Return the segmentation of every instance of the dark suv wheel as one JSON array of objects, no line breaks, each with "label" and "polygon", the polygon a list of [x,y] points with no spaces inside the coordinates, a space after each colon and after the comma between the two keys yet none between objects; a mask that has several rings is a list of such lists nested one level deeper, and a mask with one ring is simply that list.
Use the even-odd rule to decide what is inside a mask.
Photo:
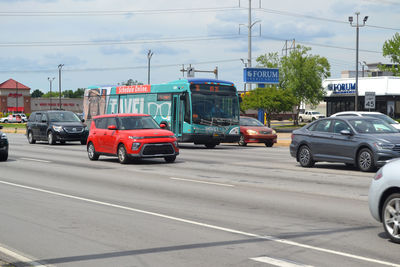
[{"label": "dark suv wheel", "polygon": [[35,144],[36,142],[36,140],[34,139],[32,131],[29,131],[28,134],[28,142],[31,144]]}]

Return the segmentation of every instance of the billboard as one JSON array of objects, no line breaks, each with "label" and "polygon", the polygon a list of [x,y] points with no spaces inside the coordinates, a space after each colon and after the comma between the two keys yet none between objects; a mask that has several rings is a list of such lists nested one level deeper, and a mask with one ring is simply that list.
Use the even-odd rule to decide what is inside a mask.
[{"label": "billboard", "polygon": [[244,68],[244,82],[247,83],[254,83],[273,84],[278,84],[279,82],[279,69],[275,68]]}]

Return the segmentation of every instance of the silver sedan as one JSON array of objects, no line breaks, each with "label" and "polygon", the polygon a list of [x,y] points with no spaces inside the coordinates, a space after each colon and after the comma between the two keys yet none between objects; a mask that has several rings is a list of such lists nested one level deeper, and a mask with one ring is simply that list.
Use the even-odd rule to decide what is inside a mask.
[{"label": "silver sedan", "polygon": [[384,166],[376,173],[374,178],[371,183],[369,191],[369,206],[372,216],[378,221],[382,222],[385,231],[393,242],[400,243],[400,178],[399,174],[400,168],[400,159],[396,159],[391,161]]}]

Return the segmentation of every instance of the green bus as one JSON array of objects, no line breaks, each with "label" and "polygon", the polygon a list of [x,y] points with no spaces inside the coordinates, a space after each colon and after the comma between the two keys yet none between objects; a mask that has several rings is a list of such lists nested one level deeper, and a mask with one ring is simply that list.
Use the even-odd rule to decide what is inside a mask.
[{"label": "green bus", "polygon": [[204,145],[208,148],[213,148],[222,142],[231,143],[238,142],[240,137],[239,122],[239,100],[236,88],[232,82],[212,79],[194,79],[182,79],[163,84],[120,86],[91,86],[85,91],[84,104],[84,119],[89,120],[95,115],[119,113],[141,113],[150,115],[159,123],[165,123],[169,130],[173,131],[179,142],[187,142]]}]

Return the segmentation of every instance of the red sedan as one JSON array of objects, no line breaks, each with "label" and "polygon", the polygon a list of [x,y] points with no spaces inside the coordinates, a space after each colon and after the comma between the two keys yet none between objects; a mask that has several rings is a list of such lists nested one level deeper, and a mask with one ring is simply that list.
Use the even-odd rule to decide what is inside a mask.
[{"label": "red sedan", "polygon": [[166,128],[165,124],[158,125],[151,116],[143,114],[113,114],[109,115],[94,116],[90,129],[87,145],[88,156],[90,160],[98,160],[100,155],[113,156],[117,156],[120,163],[124,164],[129,162],[130,159],[149,158],[155,158],[159,157],[164,158],[166,162],[174,162],[179,152],[177,140],[173,132],[165,129],[161,129],[160,126]]},{"label": "red sedan", "polygon": [[276,131],[263,125],[261,122],[254,118],[240,116],[240,136],[239,145],[245,146],[249,143],[264,143],[267,147],[271,147],[277,142],[277,138]]}]

